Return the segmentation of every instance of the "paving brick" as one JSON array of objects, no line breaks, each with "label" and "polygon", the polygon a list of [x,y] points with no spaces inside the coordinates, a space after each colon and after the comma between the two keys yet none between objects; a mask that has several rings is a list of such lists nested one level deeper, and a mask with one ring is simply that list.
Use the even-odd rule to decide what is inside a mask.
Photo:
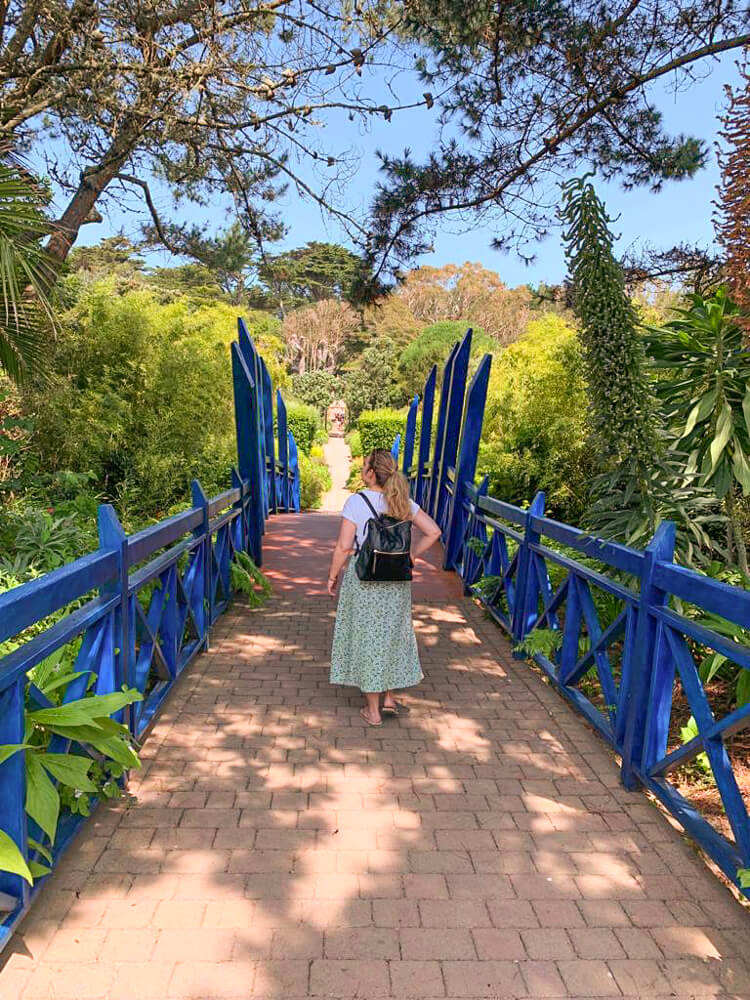
[{"label": "paving brick", "polygon": [[[570,995],[577,997],[610,996],[619,996],[621,992],[613,975],[603,961],[593,960],[565,960],[557,963],[558,970]],[[641,995],[636,991],[635,996]]]},{"label": "paving brick", "polygon": [[566,931],[561,928],[544,927],[537,929],[529,929],[521,931],[521,937],[530,958],[545,961],[554,961],[562,959],[570,959],[576,956]]},{"label": "paving brick", "polygon": [[472,934],[478,958],[482,960],[524,960],[528,957],[521,936],[517,931],[509,929],[487,928],[480,927],[472,930]]},{"label": "paving brick", "polygon": [[454,900],[423,900],[419,902],[419,909],[422,925],[426,928],[466,928],[489,927],[491,922],[486,905],[483,900],[463,899]]},{"label": "paving brick", "polygon": [[450,961],[442,963],[448,997],[488,997],[509,997],[513,998],[524,996],[526,988],[521,976],[519,963],[514,962],[492,961]]},{"label": "paving brick", "polygon": [[256,972],[254,962],[209,962],[187,961],[177,964],[168,989],[167,996],[186,1000],[196,998],[210,997],[218,1000],[249,996],[252,989]]},{"label": "paving brick", "polygon": [[395,930],[379,927],[369,928],[337,929],[325,934],[325,957],[329,959],[380,959],[399,958],[399,935]]},{"label": "paving brick", "polygon": [[420,960],[474,959],[476,954],[472,938],[468,929],[404,928],[400,931],[401,953],[404,959]]},{"label": "paving brick", "polygon": [[421,961],[393,961],[389,963],[391,982],[391,996],[399,998],[432,997],[441,997],[445,995],[445,988],[441,968],[439,962]]},{"label": "paving brick", "polygon": [[524,961],[519,967],[529,995],[534,998],[568,996],[568,991],[554,963],[547,961]]},{"label": "paving brick", "polygon": [[313,996],[336,997],[376,998],[390,995],[390,980],[388,966],[385,961],[351,961],[317,960],[312,963],[310,974],[310,991]]}]

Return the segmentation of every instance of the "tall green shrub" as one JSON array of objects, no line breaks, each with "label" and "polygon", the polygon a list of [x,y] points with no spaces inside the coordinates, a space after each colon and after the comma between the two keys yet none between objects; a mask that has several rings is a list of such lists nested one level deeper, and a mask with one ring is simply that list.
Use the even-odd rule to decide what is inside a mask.
[{"label": "tall green shrub", "polygon": [[644,351],[637,332],[638,316],[626,292],[622,270],[613,253],[614,236],[609,227],[610,218],[587,176],[569,181],[563,185],[562,219],[566,227],[564,238],[576,312],[580,321],[580,337],[589,404],[588,413],[592,440],[604,475],[594,483],[593,498],[603,498],[608,508],[613,495],[618,494],[618,503],[625,508],[619,532],[628,537],[654,530],[657,518],[654,474],[660,464],[655,422],[655,410],[644,370]]},{"label": "tall green shrub", "polygon": [[62,316],[59,336],[50,346],[51,383],[28,386],[23,398],[25,411],[35,414],[35,428],[29,444],[28,465],[50,474],[66,470],[92,473],[92,489],[137,515],[155,515],[188,498],[191,478],[199,478],[209,494],[225,488],[236,453],[229,345],[236,332],[235,310],[224,304],[194,308],[182,300],[162,304],[147,290],[115,295],[110,280],[88,285],[75,305]]},{"label": "tall green shrub", "polygon": [[580,521],[588,499],[588,486],[593,468],[591,449],[587,439],[586,414],[587,401],[581,352],[576,330],[558,315],[548,314],[530,322],[523,337],[495,356],[490,377],[478,466],[479,475],[489,474],[489,493],[499,499],[525,506],[537,490],[545,490],[547,497],[547,510],[555,517],[573,523]]},{"label": "tall green shrub", "polygon": [[286,402],[287,410],[287,426],[294,436],[295,441],[299,450],[309,455],[317,432],[321,426],[321,420],[317,409],[313,406],[293,401]]},{"label": "tall green shrub", "polygon": [[[433,365],[437,365],[440,374],[454,344],[463,338],[470,324],[462,321],[443,321],[431,325],[423,329],[417,338],[406,347],[399,358],[399,381],[407,397],[422,393],[424,383]],[[479,328],[474,328],[472,339],[471,362],[474,367],[485,353],[493,353],[497,348],[497,344]]]},{"label": "tall green shrub", "polygon": [[388,409],[369,410],[360,414],[357,424],[360,436],[362,455],[367,455],[376,449],[383,449],[390,450],[397,434],[404,435],[406,426],[406,416],[405,412]]}]

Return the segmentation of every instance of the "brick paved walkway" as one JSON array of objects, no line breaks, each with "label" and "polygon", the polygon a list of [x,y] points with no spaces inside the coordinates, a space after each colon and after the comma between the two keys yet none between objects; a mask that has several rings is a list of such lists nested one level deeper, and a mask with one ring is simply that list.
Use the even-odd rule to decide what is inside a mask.
[{"label": "brick paved walkway", "polygon": [[[411,712],[377,731],[362,726],[357,692],[329,688],[325,672],[333,619],[332,604],[315,593],[315,576],[326,575],[325,539],[305,550],[304,584],[283,586],[284,564],[275,541],[292,529],[281,518],[271,524],[266,552],[279,592],[265,610],[236,607],[218,624],[211,652],[199,658],[174,693],[143,751],[144,768],[132,781],[133,801],[101,810],[62,862],[18,934],[0,973],[1,1000],[45,1000],[286,997],[409,998],[550,997],[750,997],[748,916],[643,795],[621,790],[614,763],[598,739],[525,664],[514,662],[500,633],[471,603],[456,595],[453,579],[435,571],[414,609],[427,681],[404,699]],[[332,534],[320,519],[311,535]]]}]

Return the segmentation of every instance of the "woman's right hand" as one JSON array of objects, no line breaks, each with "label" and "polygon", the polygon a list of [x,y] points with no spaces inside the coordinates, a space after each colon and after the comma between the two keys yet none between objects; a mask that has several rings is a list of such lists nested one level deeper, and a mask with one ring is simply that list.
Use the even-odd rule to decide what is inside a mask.
[{"label": "woman's right hand", "polygon": [[336,593],[337,583],[337,578],[328,577],[327,586],[328,594],[333,597]]}]

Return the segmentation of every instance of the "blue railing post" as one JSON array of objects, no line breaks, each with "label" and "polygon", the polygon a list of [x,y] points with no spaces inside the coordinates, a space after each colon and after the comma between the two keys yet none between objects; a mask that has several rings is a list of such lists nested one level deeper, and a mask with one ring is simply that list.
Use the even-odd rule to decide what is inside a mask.
[{"label": "blue railing post", "polygon": [[437,465],[437,483],[433,517],[443,528],[443,540],[447,535],[444,513],[448,499],[446,486],[448,478],[448,468],[455,466],[463,416],[465,393],[472,339],[472,331],[470,327],[457,349],[452,366],[450,382],[446,405],[444,429]]},{"label": "blue railing post", "polygon": [[297,445],[292,432],[288,430],[288,459],[290,475],[290,483],[291,509],[295,512],[299,512],[301,507],[300,470],[299,466]]},{"label": "blue railing post", "polygon": [[250,554],[259,567],[262,563],[262,537],[264,526],[264,506],[263,483],[266,473],[261,463],[261,452],[258,438],[259,426],[256,401],[257,387],[237,342],[231,344],[238,460],[240,476],[249,482],[251,498],[248,527]]},{"label": "blue railing post", "polygon": [[278,502],[276,486],[275,447],[273,425],[273,396],[271,376],[264,361],[260,358],[262,378],[263,411],[264,425],[266,469],[266,476],[269,508],[272,513],[277,513]]},{"label": "blue railing post", "polygon": [[264,403],[263,373],[261,360],[244,320],[240,318],[238,322],[238,340],[241,351],[255,386],[254,401],[255,418],[257,422],[256,437],[259,454],[259,463],[262,470],[262,484],[263,520],[268,515],[270,501],[267,485],[267,472]]},{"label": "blue railing post", "polygon": [[194,479],[191,484],[191,495],[194,508],[200,508],[202,513],[202,521],[200,526],[193,531],[193,536],[200,539],[200,552],[203,582],[202,587],[204,598],[202,602],[205,617],[202,623],[205,632],[199,637],[204,641],[205,649],[209,649],[210,633],[210,628],[214,620],[213,607],[214,601],[212,548],[209,527],[210,520],[209,513],[209,500],[198,480]]},{"label": "blue railing post", "polygon": [[461,552],[464,541],[466,484],[474,484],[491,364],[491,356],[486,354],[476,371],[471,383],[467,397],[466,411],[461,436],[455,476],[454,488],[449,509],[444,552],[443,569],[454,569],[461,561]]},{"label": "blue railing post", "polygon": [[437,414],[437,422],[429,488],[429,492],[423,505],[426,511],[434,518],[436,513],[439,490],[440,468],[445,429],[446,417],[455,357],[459,347],[457,342],[453,347],[445,364],[444,368]]},{"label": "blue railing post", "polygon": [[[662,521],[644,552],[645,557],[641,574],[635,639],[631,664],[629,690],[625,692],[624,709],[626,716],[622,753],[621,779],[624,786],[630,790],[639,784],[635,771],[641,768],[647,737],[647,716],[659,716],[658,706],[665,700],[671,708],[672,684],[672,672],[666,681],[669,690],[652,692],[652,681],[659,666],[656,660],[656,638],[658,625],[650,609],[666,605],[669,596],[654,586],[654,571],[658,561],[673,562],[676,532],[674,522]],[[669,725],[669,709],[667,709],[665,723],[667,730]],[[653,740],[653,732],[647,739]],[[664,742],[666,747],[666,729]]]},{"label": "blue railing post", "polygon": [[[0,764],[0,800],[2,807],[0,818],[0,829],[16,844],[24,858],[28,860],[27,827],[25,808],[26,788],[25,765],[25,751],[20,751]],[[25,678],[21,677],[0,693],[0,744],[23,744],[25,725]],[[29,887],[25,880],[19,876],[0,870],[0,893],[5,893],[23,905],[27,904],[29,897]],[[0,947],[4,944],[3,928],[0,928]]]},{"label": "blue railing post", "polygon": [[416,431],[416,427],[419,404],[419,396],[415,395],[410,406],[407,417],[405,435],[403,447],[402,471],[405,476],[409,477],[411,467],[413,460]]},{"label": "blue railing post", "polygon": [[534,624],[538,613],[538,591],[533,585],[533,574],[531,544],[539,544],[541,534],[533,528],[532,519],[544,515],[545,501],[545,493],[540,491],[535,496],[525,515],[524,534],[518,553],[518,566],[516,578],[516,601],[512,617],[512,634],[515,645],[521,642]]},{"label": "blue railing post", "polygon": [[[135,687],[134,658],[135,638],[130,634],[135,623],[131,622],[129,588],[128,545],[127,536],[112,505],[103,504],[98,507],[98,522],[99,550],[114,550],[117,554],[117,579],[101,587],[101,593],[119,593],[120,603],[114,615],[114,646],[119,651],[115,655],[110,682],[107,686],[109,691],[117,691],[124,685],[130,688]],[[124,711],[123,720],[135,735],[136,710],[134,705],[129,705]],[[100,670],[99,682],[103,681]]]},{"label": "blue railing post", "polygon": [[427,509],[429,505],[429,490],[425,490],[425,469],[429,462],[434,403],[437,374],[437,366],[433,366],[425,383],[422,399],[422,420],[420,432],[416,473],[412,495],[417,504]]},{"label": "blue railing post", "polygon": [[399,431],[396,436],[393,443],[391,450],[391,455],[396,463],[398,464],[398,461],[401,444],[401,435]]},{"label": "blue railing post", "polygon": [[277,401],[277,426],[278,448],[278,459],[280,467],[280,485],[279,506],[285,512],[290,511],[289,468],[288,435],[287,410],[281,392],[277,389],[276,397]]},{"label": "blue railing post", "polygon": [[236,546],[244,552],[248,552],[248,539],[247,520],[244,501],[245,497],[245,484],[236,467],[232,467],[231,474],[231,483],[232,487],[239,490],[239,497],[233,506],[239,510],[238,522],[240,535],[235,542]]}]

